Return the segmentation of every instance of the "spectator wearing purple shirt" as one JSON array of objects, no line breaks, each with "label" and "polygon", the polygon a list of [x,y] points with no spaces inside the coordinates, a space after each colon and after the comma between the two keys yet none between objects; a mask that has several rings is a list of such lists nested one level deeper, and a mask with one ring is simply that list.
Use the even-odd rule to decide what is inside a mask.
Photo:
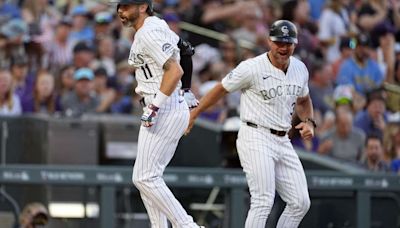
[{"label": "spectator wearing purple shirt", "polygon": [[42,71],[38,73],[36,80],[33,93],[31,95],[29,100],[25,100],[22,104],[22,108],[24,113],[37,113],[46,114],[50,115],[61,111],[60,98],[55,94],[54,87],[55,89],[54,76],[49,73],[45,71]]},{"label": "spectator wearing purple shirt", "polygon": [[24,56],[16,56],[12,58],[11,65],[12,83],[15,94],[20,98],[21,102],[22,103],[27,102],[30,98],[33,92],[34,82],[34,76],[28,72],[28,59]]}]

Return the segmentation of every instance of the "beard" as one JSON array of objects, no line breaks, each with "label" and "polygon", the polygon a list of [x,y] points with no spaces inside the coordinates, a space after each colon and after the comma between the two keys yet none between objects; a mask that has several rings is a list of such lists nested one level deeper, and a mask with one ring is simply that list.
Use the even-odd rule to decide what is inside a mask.
[{"label": "beard", "polygon": [[136,10],[129,15],[125,16],[120,16],[120,19],[124,27],[132,27],[136,22],[139,16],[139,11],[138,9],[134,9]]}]

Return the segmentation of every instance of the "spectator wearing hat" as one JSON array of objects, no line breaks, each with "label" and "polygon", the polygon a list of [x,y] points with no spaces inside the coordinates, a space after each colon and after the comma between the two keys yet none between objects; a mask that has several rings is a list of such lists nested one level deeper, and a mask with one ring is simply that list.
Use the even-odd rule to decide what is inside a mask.
[{"label": "spectator wearing hat", "polygon": [[30,97],[30,100],[26,100],[22,103],[22,107],[23,113],[38,113],[42,114],[51,115],[57,112],[61,112],[61,107],[60,100],[55,91],[55,77],[47,71],[41,71],[37,74],[35,82],[34,90]]},{"label": "spectator wearing hat", "polygon": [[97,69],[94,73],[95,77],[94,78],[94,90],[96,94],[100,99],[100,103],[97,109],[98,112],[109,112],[110,110],[111,104],[115,101],[116,97],[116,91],[112,88],[108,87],[107,83],[108,81],[108,77],[106,69],[101,67]]},{"label": "spectator wearing hat", "polygon": [[95,34],[93,29],[90,25],[89,27],[88,15],[89,17],[89,12],[87,8],[83,5],[78,5],[73,8],[73,9],[71,13],[73,22],[72,28],[72,32],[70,33],[69,38],[73,44],[82,41],[84,41],[90,43],[94,42]]},{"label": "spectator wearing hat", "polygon": [[21,105],[19,97],[15,94],[12,85],[12,78],[11,74],[8,70],[4,69],[0,69],[0,115],[20,115],[22,112]]},{"label": "spectator wearing hat", "polygon": [[363,130],[366,135],[375,135],[382,138],[383,134],[387,121],[387,116],[384,95],[379,89],[368,94],[367,104],[366,109],[359,112],[356,115],[354,125]]},{"label": "spectator wearing hat", "polygon": [[94,48],[86,42],[83,41],[76,44],[73,49],[73,64],[75,68],[89,67],[94,59]]},{"label": "spectator wearing hat", "polygon": [[54,69],[56,72],[61,66],[73,63],[72,62],[72,48],[73,50],[72,44],[68,39],[72,26],[72,22],[69,18],[65,18],[61,21],[60,21],[56,27],[55,32],[54,38],[47,46],[47,58],[49,65],[50,69]]},{"label": "spectator wearing hat", "polygon": [[371,43],[369,36],[362,33],[357,36],[353,57],[348,59],[344,61],[340,68],[336,81],[337,85],[351,85],[357,93],[363,97],[365,97],[368,92],[374,89],[379,87],[383,82],[384,76],[377,62],[370,57],[370,53]]},{"label": "spectator wearing hat", "polygon": [[86,113],[96,113],[98,107],[100,103],[100,99],[94,92],[92,82],[94,78],[94,72],[89,68],[81,68],[75,71],[74,76],[75,81],[74,90],[62,96],[61,101],[61,105],[63,109],[65,115],[69,117],[79,117]]},{"label": "spectator wearing hat", "polygon": [[100,39],[104,37],[111,36],[112,34],[111,24],[113,20],[113,15],[109,12],[105,11],[101,11],[101,12],[96,13],[94,19],[95,24],[94,27],[95,35],[96,39]]},{"label": "spectator wearing hat", "polygon": [[340,42],[339,46],[340,56],[332,63],[333,77],[332,79],[334,83],[335,82],[341,66],[344,61],[349,58],[352,57],[354,48],[356,44],[355,39],[346,36],[340,38]]},{"label": "spectator wearing hat", "polygon": [[0,27],[0,32],[7,40],[7,45],[4,51],[6,52],[6,56],[10,61],[13,56],[27,56],[26,48],[25,47],[25,43],[29,40],[28,29],[27,25],[23,20],[19,19],[14,19],[9,21],[5,24]]},{"label": "spectator wearing hat", "polygon": [[349,85],[340,85],[336,87],[335,88],[333,94],[334,104],[335,108],[342,107],[344,107],[349,110],[353,112],[354,111],[353,104],[353,90],[351,86]]}]

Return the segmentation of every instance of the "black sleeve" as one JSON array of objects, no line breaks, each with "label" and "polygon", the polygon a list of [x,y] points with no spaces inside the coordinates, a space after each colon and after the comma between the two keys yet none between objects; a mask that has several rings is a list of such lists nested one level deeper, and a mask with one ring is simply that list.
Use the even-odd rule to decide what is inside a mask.
[{"label": "black sleeve", "polygon": [[180,64],[184,72],[184,73],[181,79],[182,84],[182,88],[183,90],[187,90],[191,88],[192,74],[193,69],[192,56],[194,53],[194,49],[189,42],[180,39],[178,43],[178,47],[180,50],[180,54],[181,58],[180,60]]}]

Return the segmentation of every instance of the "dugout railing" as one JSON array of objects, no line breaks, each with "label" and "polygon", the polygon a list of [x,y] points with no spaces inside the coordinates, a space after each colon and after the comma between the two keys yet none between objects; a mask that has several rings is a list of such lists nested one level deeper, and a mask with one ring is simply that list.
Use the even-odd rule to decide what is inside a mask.
[{"label": "dugout railing", "polygon": [[[111,228],[116,227],[115,220],[115,195],[117,187],[128,186],[132,186],[131,179],[131,168],[121,167],[77,166],[55,166],[33,165],[7,165],[0,168],[0,184],[5,186],[32,185],[55,185],[82,186],[87,187],[92,186],[96,186],[100,188],[100,214],[99,219],[101,228]],[[395,175],[363,174],[351,175],[328,171],[307,171],[307,178],[310,191],[336,191],[341,190],[354,191],[356,196],[356,228],[362,228],[371,227],[371,197],[374,192],[383,192],[388,193],[400,191],[400,177]],[[239,170],[212,168],[203,169],[199,168],[167,168],[164,177],[168,185],[172,188],[190,188],[194,189],[205,188],[212,188],[216,186],[226,189],[230,199],[229,215],[231,228],[243,228],[247,209],[244,198],[247,196],[247,187],[245,178],[243,173]]]}]

